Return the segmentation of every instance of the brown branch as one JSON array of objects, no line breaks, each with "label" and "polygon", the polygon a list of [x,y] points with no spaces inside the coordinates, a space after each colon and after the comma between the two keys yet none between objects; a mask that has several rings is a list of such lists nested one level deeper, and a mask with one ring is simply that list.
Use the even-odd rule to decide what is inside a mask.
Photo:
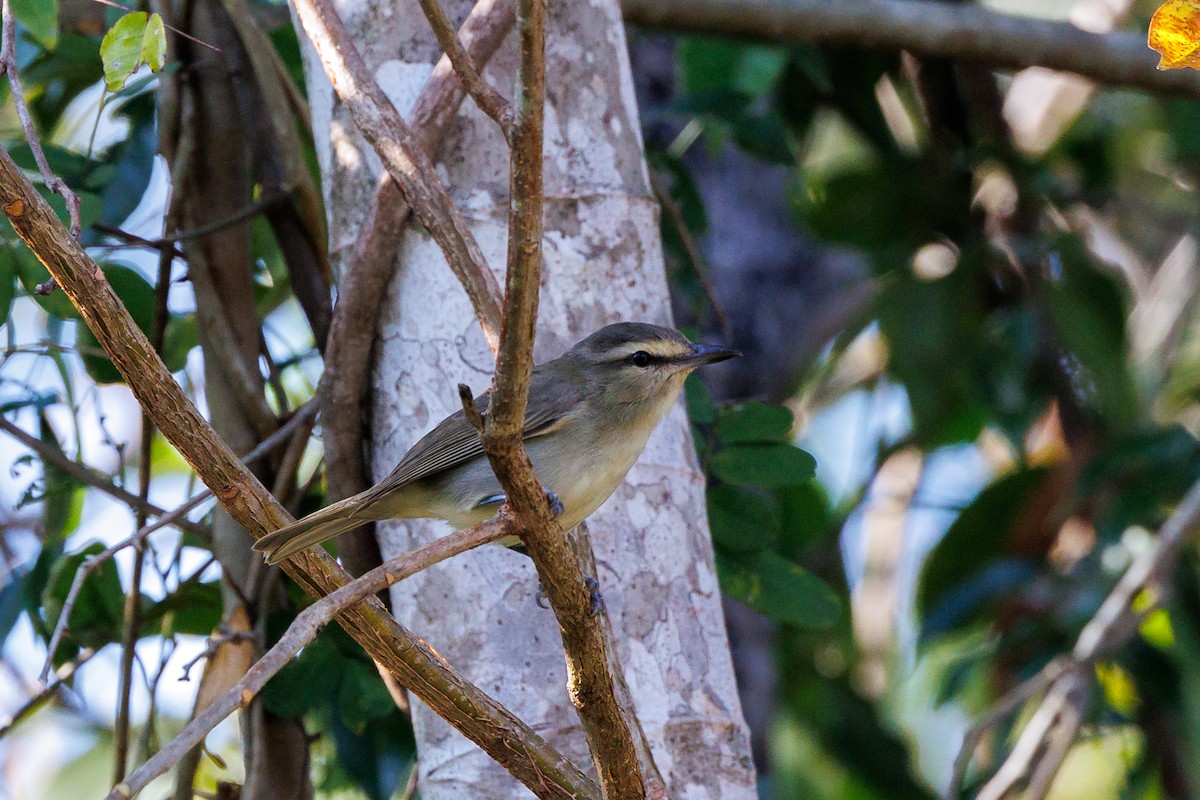
[{"label": "brown branch", "polygon": [[287,665],[296,654],[314,640],[321,630],[349,607],[406,578],[453,556],[512,534],[515,526],[509,516],[501,514],[487,521],[433,541],[413,551],[400,555],[315,602],[299,614],[274,646],[255,663],[237,683],[193,718],[180,733],[110,793],[107,800],[129,800],[201,742],[214,727],[235,711],[247,707],[271,678]]},{"label": "brown branch", "polygon": [[[71,235],[78,240],[81,233],[80,202],[76,194],[67,186],[66,182],[54,174],[50,169],[29,110],[20,81],[18,60],[15,52],[16,42],[15,17],[10,8],[10,0],[3,0],[0,4],[0,23],[2,27],[3,41],[0,45],[0,71],[7,74],[15,109],[27,143],[30,148],[44,184],[50,190],[62,197],[68,211]],[[54,289],[51,281],[37,286],[37,294],[50,294]]]},{"label": "brown branch", "polygon": [[[21,238],[57,280],[164,436],[173,444],[230,515],[256,539],[289,523],[292,519],[215,433],[171,376],[96,265],[64,227],[7,153],[0,149],[0,206]],[[461,676],[420,639],[390,616],[376,598],[369,598],[343,612],[338,622],[375,660],[385,665],[397,680],[542,798],[595,797],[590,781],[525,723]],[[329,594],[347,583],[350,577],[325,552],[312,548],[284,562],[283,569],[314,597]]]},{"label": "brown branch", "polygon": [[[0,429],[37,454],[41,460],[68,474],[80,483],[102,491],[135,511],[143,511],[160,519],[169,513],[155,504],[144,501],[138,496],[117,485],[107,476],[64,455],[0,415]],[[209,532],[206,526],[184,519],[180,519],[170,523],[181,529],[206,537]]]},{"label": "brown branch", "polygon": [[[386,171],[381,174],[365,223],[343,269],[326,349],[321,387],[322,419],[329,500],[342,500],[368,488],[371,482],[361,443],[368,440],[366,401],[370,359],[379,311],[410,212],[397,184]],[[412,127],[427,153],[434,155],[466,94],[447,57],[440,58],[414,107]],[[484,64],[489,60],[512,27],[515,15],[511,0],[479,0],[467,17],[458,35],[473,63]],[[371,525],[345,535],[338,540],[339,553],[348,569],[357,575],[381,562]]]},{"label": "brown branch", "polygon": [[514,111],[506,99],[485,80],[461,41],[441,6],[440,0],[418,0],[438,42],[466,91],[473,99],[477,107],[496,122],[506,139],[511,139],[514,121]]},{"label": "brown branch", "polygon": [[[554,520],[523,443],[524,420],[533,364],[533,348],[543,257],[543,138],[545,95],[545,0],[517,0],[517,23],[520,49],[515,107],[517,116],[511,139],[509,230],[504,317],[494,381],[482,435],[483,446],[517,521],[521,540],[534,562],[541,584],[559,623],[567,662],[568,694],[579,714],[605,798],[645,799],[648,791],[631,732],[637,721],[617,702],[614,673],[615,655],[607,651],[601,621],[603,612],[593,608],[592,594],[558,524]],[[471,417],[470,404],[464,402],[464,413]]]},{"label": "brown branch", "polygon": [[1124,32],[1095,35],[1068,23],[1013,16],[970,4],[941,3],[936,0],[873,0],[869,2],[829,2],[825,0],[620,0],[624,18],[631,25],[737,37],[773,44],[812,42],[885,49],[902,49],[919,56],[942,57],[1012,70],[1035,66],[1074,73],[1103,84],[1132,87],[1158,93],[1200,97],[1200,75],[1192,70],[1156,70],[1158,55],[1147,49],[1145,33]]},{"label": "brown branch", "polygon": [[463,285],[489,342],[494,344],[498,339],[501,315],[500,289],[462,214],[455,206],[423,146],[374,80],[347,33],[330,0],[295,0],[294,6],[301,25],[312,42],[339,99],[347,108],[358,129],[371,144],[398,185],[418,218],[441,248],[451,269]]},{"label": "brown branch", "polygon": [[[1116,653],[1136,635],[1140,618],[1164,602],[1169,588],[1167,580],[1192,532],[1200,526],[1200,481],[1193,485],[1161,528],[1154,547],[1137,558],[1125,572],[1080,634],[1070,657],[1047,687],[1046,695],[1025,726],[1009,754],[979,794],[979,800],[999,800],[1019,782],[1030,776],[1025,799],[1040,800],[1044,797],[1082,723],[1091,666],[1098,660]],[[970,759],[970,753],[959,752],[950,789],[956,792]],[[1141,596],[1149,596],[1148,607],[1134,611],[1133,602]],[[972,749],[978,740],[976,736],[963,742]],[[993,713],[988,719],[998,719],[1001,715]]]}]

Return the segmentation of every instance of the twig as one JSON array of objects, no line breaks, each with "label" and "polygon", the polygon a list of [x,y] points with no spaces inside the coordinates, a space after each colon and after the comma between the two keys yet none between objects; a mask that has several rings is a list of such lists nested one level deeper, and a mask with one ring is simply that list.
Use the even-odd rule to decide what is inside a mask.
[{"label": "twig", "polygon": [[506,515],[498,515],[490,520],[433,541],[413,551],[398,556],[319,600],[301,612],[274,646],[246,672],[237,683],[193,718],[180,733],[122,783],[114,787],[107,800],[130,800],[154,779],[165,772],[188,751],[200,744],[211,730],[233,712],[248,705],[270,679],[289,663],[299,650],[311,643],[325,626],[346,609],[403,579],[455,555],[512,534],[514,530],[513,521]]},{"label": "twig", "polygon": [[[11,436],[23,445],[36,453],[41,460],[66,473],[82,484],[95,488],[107,494],[135,511],[141,510],[160,519],[169,513],[151,502],[143,502],[141,498],[117,485],[107,476],[70,458],[50,447],[15,424],[0,415],[0,430]],[[204,526],[189,520],[178,520],[173,523],[179,528],[207,537],[208,529]]]},{"label": "twig", "polygon": [[[1047,694],[1022,731],[1011,751],[978,796],[978,800],[999,800],[1027,775],[1031,776],[1025,795],[1026,800],[1042,800],[1082,724],[1082,714],[1090,679],[1088,669],[1098,660],[1119,651],[1136,633],[1138,619],[1162,604],[1169,588],[1164,579],[1173,568],[1188,537],[1200,524],[1200,485],[1199,481],[1193,485],[1161,528],[1154,547],[1138,557],[1122,576],[1080,634],[1069,660],[1046,686]],[[959,787],[971,754],[961,752],[956,760],[951,789]],[[1133,611],[1133,602],[1145,592],[1152,593],[1147,608]],[[964,750],[973,748],[977,738],[964,741]],[[999,718],[994,712],[989,718]]]},{"label": "twig", "polygon": [[373,79],[329,0],[295,0],[294,7],[302,27],[312,42],[339,99],[346,107],[360,132],[370,142],[419,219],[442,249],[452,270],[464,286],[487,339],[493,346],[498,339],[501,315],[500,292],[496,280],[462,214],[453,203],[423,146]]},{"label": "twig", "polygon": [[179,679],[182,683],[191,681],[190,671],[200,662],[206,660],[216,654],[220,648],[227,644],[257,639],[257,633],[250,631],[230,630],[226,629],[219,635],[215,637],[207,637],[204,650],[181,667],[181,675]]},{"label": "twig", "polygon": [[27,718],[56,696],[69,682],[73,675],[93,657],[98,651],[89,648],[81,651],[79,655],[73,660],[63,664],[55,672],[56,681],[46,685],[11,715],[0,721],[0,741],[4,738],[14,727]]},{"label": "twig", "polygon": [[687,225],[681,209],[660,177],[655,171],[649,170],[651,188],[662,209],[679,238],[694,274],[706,296],[709,306],[727,344],[733,344],[733,329],[729,318],[723,306],[718,299],[708,275],[706,262],[695,239]]},{"label": "twig", "polygon": [[484,79],[474,62],[460,41],[453,26],[442,8],[439,0],[418,0],[438,42],[459,78],[462,85],[480,109],[497,123],[506,139],[511,139],[514,122],[514,112],[510,103]]},{"label": "twig", "polygon": [[[15,50],[16,42],[15,17],[10,8],[9,0],[3,0],[0,4],[0,22],[2,26],[3,41],[0,45],[0,71],[7,74],[15,107],[26,141],[30,148],[44,184],[50,190],[62,197],[67,209],[70,225],[69,229],[72,236],[77,240],[81,233],[80,202],[77,196],[64,181],[51,171],[41,145],[20,83],[19,68]],[[37,294],[50,294],[53,290],[53,279],[37,287]]]},{"label": "twig", "polygon": [[1144,32],[1090,33],[1068,23],[1008,15],[973,4],[942,3],[935,0],[872,0],[868,2],[829,2],[825,0],[620,0],[624,17],[629,25],[738,37],[773,44],[812,42],[909,51],[918,56],[939,57],[1015,69],[1037,66],[1074,73],[1103,84],[1133,87],[1152,92],[1200,97],[1200,75],[1192,70],[1156,70],[1158,55],[1148,49]]},{"label": "twig", "polygon": [[288,200],[288,192],[278,191],[267,194],[236,212],[218,220],[191,228],[166,234],[156,239],[148,239],[126,232],[118,227],[98,222],[90,227],[100,232],[157,249],[167,244],[174,244],[215,233],[264,213]]},{"label": "twig", "polygon": [[[221,50],[217,46],[201,40],[188,34],[169,24],[164,20],[163,24],[165,28],[188,40],[207,48],[220,54]],[[92,0],[98,4],[130,12],[136,11],[137,9],[128,7],[118,3],[113,0]]]},{"label": "twig", "polygon": [[[6,152],[0,149],[0,206],[23,241],[56,278],[164,436],[171,442],[235,520],[256,539],[289,523],[292,519],[215,433],[164,366],[103,275]],[[343,628],[405,687],[543,798],[596,797],[592,782],[520,719],[457,673],[423,641],[389,615],[377,598],[370,597],[345,611],[338,619]],[[312,547],[282,564],[285,571],[314,597],[329,594],[349,582],[349,575],[324,552]]]},{"label": "twig", "polygon": [[995,703],[986,716],[972,724],[965,733],[953,765],[951,779],[946,794],[947,800],[957,800],[962,790],[962,786],[974,752],[986,731],[993,727],[1028,701],[1048,688],[1065,672],[1076,667],[1072,661],[1060,659],[1049,663],[1034,676],[1011,690]]},{"label": "twig", "polygon": [[[617,701],[613,671],[619,671],[614,654],[607,652],[601,622],[607,616],[593,608],[592,591],[550,510],[523,443],[524,420],[533,364],[533,348],[543,257],[543,137],[545,94],[545,0],[517,0],[519,63],[515,106],[517,116],[511,139],[509,231],[504,316],[494,381],[482,436],[483,446],[518,524],[519,535],[536,567],[543,589],[558,620],[567,662],[568,694],[580,717],[605,798],[646,799],[647,787],[631,731],[637,721]],[[464,414],[472,412],[464,397]]]},{"label": "twig", "polygon": [[[320,391],[329,500],[339,500],[364,490],[371,485],[361,443],[370,439],[367,428],[366,391],[376,321],[410,212],[396,183],[387,172],[381,174],[365,222],[343,269],[326,350]],[[414,107],[412,129],[432,156],[466,95],[447,57],[441,57]],[[458,35],[470,57],[477,65],[486,63],[511,29],[515,15],[511,0],[482,0],[471,10]],[[370,530],[362,529],[339,539],[339,553],[349,570],[359,574],[379,564],[378,546]]]}]

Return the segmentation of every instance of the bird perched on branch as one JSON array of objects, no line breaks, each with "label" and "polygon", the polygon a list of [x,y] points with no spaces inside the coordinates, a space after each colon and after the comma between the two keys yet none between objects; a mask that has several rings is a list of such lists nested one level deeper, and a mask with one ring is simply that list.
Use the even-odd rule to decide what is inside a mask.
[{"label": "bird perched on branch", "polygon": [[[675,403],[687,375],[698,367],[736,357],[740,353],[725,347],[692,343],[676,330],[649,324],[627,322],[610,325],[585,338],[560,357],[533,368],[522,437],[537,478],[545,489],[564,529],[575,526],[599,507],[616,489],[643,450],[651,432]],[[373,488],[335,503],[258,540],[254,546],[273,564],[303,549],[371,521],[402,518],[442,518],[458,529],[489,519],[506,499],[483,450],[480,435],[461,410],[446,418],[410,449],[391,473]],[[478,410],[486,416],[489,397],[487,393],[476,399]]]}]

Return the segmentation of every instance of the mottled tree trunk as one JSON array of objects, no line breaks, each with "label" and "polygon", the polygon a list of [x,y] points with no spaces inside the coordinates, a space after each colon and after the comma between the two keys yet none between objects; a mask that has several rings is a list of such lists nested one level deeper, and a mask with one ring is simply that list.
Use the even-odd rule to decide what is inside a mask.
[{"label": "mottled tree trunk", "polygon": [[[601,587],[635,703],[672,797],[748,798],[755,796],[753,768],[730,661],[704,508],[703,482],[681,406],[656,433],[626,482],[590,521]],[[579,338],[616,319],[671,322],[655,204],[649,192],[622,26],[615,1],[550,4],[546,138],[546,258],[537,346],[539,361],[557,355]],[[445,657],[583,765],[590,764],[577,718],[566,695],[564,660],[553,614],[534,603],[538,583],[528,560],[491,546],[395,586],[392,603],[400,620],[428,640]],[[488,386],[494,363],[462,290],[430,237],[414,229],[405,238],[380,319],[375,387],[373,464],[377,479],[388,472],[414,440],[459,406],[455,386],[461,380],[479,391]],[[505,252],[508,154],[496,127],[467,102],[436,161],[495,270],[502,271]],[[311,51],[306,52],[314,125],[324,178],[335,264],[356,239],[378,171],[378,160],[353,131]],[[418,6],[407,0],[345,0],[338,9],[375,76],[403,114],[408,111],[440,53]],[[413,709],[420,751],[421,793],[426,799],[528,797],[498,766],[419,703]],[[444,524],[425,523],[380,525],[385,558],[447,531]],[[510,40],[490,63],[485,75],[504,94],[512,96],[516,53]],[[461,21],[469,6],[455,1],[447,10]]]}]

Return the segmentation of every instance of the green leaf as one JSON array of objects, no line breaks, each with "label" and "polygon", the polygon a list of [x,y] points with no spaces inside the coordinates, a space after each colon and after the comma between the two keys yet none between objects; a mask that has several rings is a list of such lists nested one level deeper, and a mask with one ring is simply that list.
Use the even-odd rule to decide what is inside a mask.
[{"label": "green leaf", "polygon": [[823,628],[832,625],[841,613],[841,603],[834,591],[821,580],[791,561],[771,551],[764,551],[748,554],[734,554],[718,549],[716,555],[720,587],[724,593],[747,604],[777,622],[790,624],[805,628]]},{"label": "green leaf", "polygon": [[917,596],[917,608],[923,614],[934,609],[948,592],[963,584],[986,567],[1002,557],[1007,543],[1007,534],[1013,522],[1026,506],[1031,495],[1044,481],[1048,473],[1047,468],[1034,468],[1006,474],[984,488],[971,504],[962,511],[923,563]]},{"label": "green leaf", "polygon": [[[143,276],[132,268],[118,264],[107,264],[102,267],[105,276],[130,313],[138,327],[148,335],[152,324],[155,299],[155,290]],[[78,335],[81,357],[89,374],[98,383],[121,383],[125,379],[103,352],[101,345],[91,330],[85,326],[80,326]]]},{"label": "green leaf", "polygon": [[[54,656],[54,663],[58,665],[71,658],[80,646],[98,648],[118,640],[122,626],[124,597],[115,563],[112,559],[107,559],[90,572],[84,581],[68,621],[69,634]],[[68,592],[78,570],[88,558],[104,551],[104,545],[94,541],[81,550],[65,556],[54,563],[41,600],[48,629],[53,629],[63,610]]]},{"label": "green leaf", "polygon": [[789,442],[794,418],[792,412],[785,407],[754,401],[722,409],[718,414],[714,431],[716,436],[723,444],[736,444],[770,442]]},{"label": "green leaf", "polygon": [[779,526],[779,508],[772,498],[753,491],[731,486],[722,485],[710,488],[706,496],[709,522],[714,541],[722,547],[734,553],[749,553],[770,548],[778,538]]},{"label": "green leaf", "polygon": [[803,483],[814,476],[816,461],[809,453],[787,444],[767,444],[763,445],[741,445],[726,448],[717,453],[712,462],[712,473],[722,480],[730,483],[775,488]]},{"label": "green leaf", "polygon": [[283,668],[264,688],[262,696],[265,707],[274,714],[284,717],[297,717],[328,702],[330,698],[335,696],[340,684],[345,661],[339,654],[336,648],[320,637],[304,649],[299,657]]},{"label": "green leaf", "polygon": [[[144,625],[143,636],[155,632],[165,636],[175,634],[208,635],[220,624],[222,617],[222,603],[219,581],[205,582],[189,581],[181,584],[178,589],[156,603],[146,599],[146,606],[143,612]],[[154,632],[150,627],[161,621],[160,629]]]},{"label": "green leaf", "polygon": [[[40,500],[44,503],[43,521],[46,537],[51,540],[60,541],[77,528],[81,520],[84,494],[84,487],[66,472],[49,462],[43,462],[43,491]],[[67,457],[49,422],[44,410],[39,409],[39,438],[47,447],[61,456]]]},{"label": "green leaf", "polygon": [[690,420],[696,424],[705,425],[712,423],[716,415],[716,408],[708,389],[697,375],[693,374],[686,379],[685,386],[685,399]]},{"label": "green leaf", "polygon": [[50,280],[50,273],[22,243],[15,250],[15,260],[18,278],[24,290],[45,312],[61,319],[77,319],[79,314],[61,289],[46,295],[37,294],[36,287]]},{"label": "green leaf", "polygon": [[787,53],[781,48],[739,43],[728,39],[689,37],[679,41],[676,52],[679,69],[679,89],[681,93],[709,90],[729,89],[759,98],[775,87],[787,63]]},{"label": "green leaf", "polygon": [[1059,237],[1048,257],[1051,267],[1051,280],[1039,283],[1059,340],[1069,353],[1066,357],[1076,362],[1068,368],[1074,391],[1081,404],[1097,412],[1112,429],[1125,432],[1133,426],[1138,412],[1138,397],[1128,365],[1126,333],[1127,304],[1122,290],[1115,278],[1095,265],[1084,244],[1076,237]]},{"label": "green leaf", "polygon": [[347,660],[343,666],[341,686],[338,705],[342,720],[350,730],[357,734],[362,734],[368,723],[395,711],[395,705],[378,672],[366,662],[357,660]]},{"label": "green leaf", "polygon": [[11,8],[17,20],[21,22],[34,40],[48,50],[53,50],[58,44],[58,0],[11,0]]},{"label": "green leaf", "polygon": [[112,92],[120,90],[131,75],[145,63],[154,72],[161,70],[165,62],[166,44],[164,25],[161,17],[157,14],[148,14],[144,12],[131,12],[120,18],[107,33],[101,42],[100,53],[103,64],[106,88]]},{"label": "green leaf", "polygon": [[16,257],[12,248],[0,246],[0,326],[7,324],[11,311],[11,307],[15,296],[17,276],[16,271]]},{"label": "green leaf", "polygon": [[168,322],[165,332],[162,357],[168,369],[174,373],[184,368],[188,356],[192,349],[198,346],[198,331],[194,312],[181,315],[173,315]]}]

